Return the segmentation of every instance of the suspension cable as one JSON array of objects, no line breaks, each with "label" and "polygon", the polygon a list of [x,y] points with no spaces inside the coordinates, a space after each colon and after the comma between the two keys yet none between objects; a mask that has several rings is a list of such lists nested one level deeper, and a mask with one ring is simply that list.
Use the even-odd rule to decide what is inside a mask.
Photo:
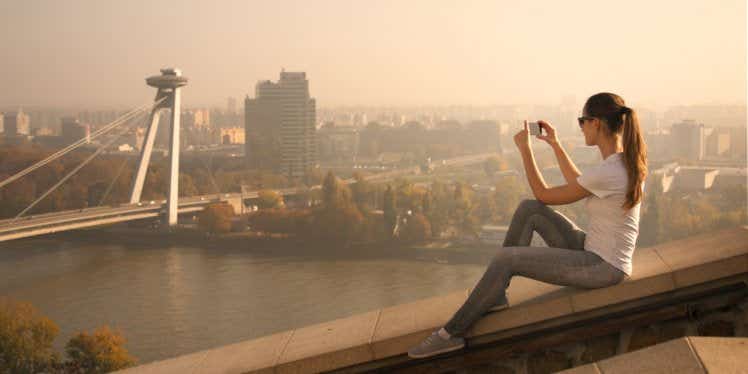
[{"label": "suspension cable", "polygon": [[0,182],[0,188],[1,188],[8,184],[49,163],[78,148],[83,145],[88,141],[92,140],[108,132],[124,123],[138,114],[142,111],[149,109],[149,107],[160,104],[166,97],[156,100],[155,104],[147,104],[135,109],[134,109],[93,133],[89,137],[85,137],[56,152],[33,165]]},{"label": "suspension cable", "polygon": [[112,189],[115,183],[119,178],[124,169],[127,164],[128,159],[127,157],[123,157],[123,161],[120,166],[114,178],[109,185],[102,196],[98,204],[98,206],[102,206],[103,202],[105,201]]},{"label": "suspension cable", "polygon": [[15,216],[11,223],[16,221],[18,219],[61,185],[75,174],[104,150],[111,145],[130,130],[130,126],[125,126],[124,130],[115,136],[106,143],[98,147],[96,151],[82,162],[74,169],[54,185],[22,211]]}]

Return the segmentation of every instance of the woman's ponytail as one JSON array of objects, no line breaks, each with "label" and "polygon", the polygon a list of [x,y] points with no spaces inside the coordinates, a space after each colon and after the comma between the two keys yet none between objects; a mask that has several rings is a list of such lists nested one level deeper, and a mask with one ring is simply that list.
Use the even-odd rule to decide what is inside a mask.
[{"label": "woman's ponytail", "polygon": [[620,109],[623,122],[623,156],[628,176],[628,183],[625,204],[622,206],[627,210],[633,207],[642,200],[643,194],[643,183],[646,178],[648,172],[647,167],[647,148],[641,133],[637,113],[632,109],[624,106]]}]

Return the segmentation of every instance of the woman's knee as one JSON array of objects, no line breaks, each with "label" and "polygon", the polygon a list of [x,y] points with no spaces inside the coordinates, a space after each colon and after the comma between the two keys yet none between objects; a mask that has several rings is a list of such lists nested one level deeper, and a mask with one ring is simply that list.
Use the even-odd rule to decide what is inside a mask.
[{"label": "woman's knee", "polygon": [[546,206],[538,200],[534,199],[523,199],[520,203],[514,213],[513,219],[522,219],[540,211]]},{"label": "woman's knee", "polygon": [[493,257],[490,266],[493,267],[501,267],[503,268],[511,266],[513,252],[511,247],[501,247],[496,253]]},{"label": "woman's knee", "polygon": [[539,210],[545,207],[546,205],[539,200],[535,199],[523,199],[520,203],[518,209],[518,211],[528,212],[535,211]]}]

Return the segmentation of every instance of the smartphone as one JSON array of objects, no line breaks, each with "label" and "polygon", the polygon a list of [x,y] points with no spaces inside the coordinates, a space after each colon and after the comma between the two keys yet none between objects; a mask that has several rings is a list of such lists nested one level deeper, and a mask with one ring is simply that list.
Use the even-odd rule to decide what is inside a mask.
[{"label": "smartphone", "polygon": [[528,125],[530,135],[538,135],[538,134],[542,135],[542,128],[538,122],[529,122]]}]

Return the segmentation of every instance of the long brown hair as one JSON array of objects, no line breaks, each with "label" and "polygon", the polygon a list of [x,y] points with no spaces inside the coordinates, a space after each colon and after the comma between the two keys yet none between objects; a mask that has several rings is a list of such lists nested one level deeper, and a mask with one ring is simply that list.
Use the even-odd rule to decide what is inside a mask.
[{"label": "long brown hair", "polygon": [[623,132],[622,140],[623,144],[623,157],[628,176],[628,182],[626,200],[623,205],[623,209],[630,209],[643,199],[643,189],[642,185],[647,175],[647,148],[641,133],[638,117],[635,110],[626,106],[624,100],[616,94],[604,92],[591,96],[587,101],[584,107],[585,115],[601,119],[605,123],[609,134],[613,135]]}]

